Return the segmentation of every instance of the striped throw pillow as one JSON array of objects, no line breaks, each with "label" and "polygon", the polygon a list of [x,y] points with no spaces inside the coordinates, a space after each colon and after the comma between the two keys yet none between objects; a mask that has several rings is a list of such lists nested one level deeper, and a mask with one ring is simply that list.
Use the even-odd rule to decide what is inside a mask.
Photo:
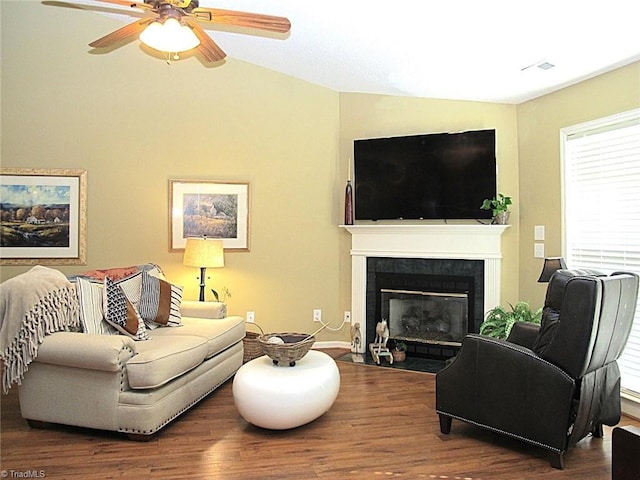
[{"label": "striped throw pillow", "polygon": [[142,282],[140,298],[138,305],[138,310],[143,320],[150,329],[159,326],[177,327],[182,325],[180,307],[181,307],[183,287],[172,284],[145,271],[142,274]]}]

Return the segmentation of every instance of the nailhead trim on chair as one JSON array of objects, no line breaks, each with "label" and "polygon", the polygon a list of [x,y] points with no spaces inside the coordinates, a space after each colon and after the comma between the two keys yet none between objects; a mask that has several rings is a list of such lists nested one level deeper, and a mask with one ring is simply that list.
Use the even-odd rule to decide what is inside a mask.
[{"label": "nailhead trim on chair", "polygon": [[521,440],[528,443],[551,451],[557,453],[563,453],[567,450],[561,450],[539,442],[508,432],[477,422],[459,416],[453,415],[449,413],[438,410],[435,411],[439,414],[442,414],[486,429],[514,438]]},{"label": "nailhead trim on chair", "polygon": [[[508,432],[490,426],[439,410],[435,410],[438,414],[442,414],[486,429],[512,437],[557,453],[563,453],[567,450],[561,450],[539,442]],[[535,358],[559,372],[568,379],[572,381],[576,381],[563,370],[557,366],[543,359],[535,354],[525,347],[518,346],[507,342],[484,336],[472,334],[471,336],[477,337],[489,342],[501,345],[506,348],[508,348],[522,353],[533,358]]]}]

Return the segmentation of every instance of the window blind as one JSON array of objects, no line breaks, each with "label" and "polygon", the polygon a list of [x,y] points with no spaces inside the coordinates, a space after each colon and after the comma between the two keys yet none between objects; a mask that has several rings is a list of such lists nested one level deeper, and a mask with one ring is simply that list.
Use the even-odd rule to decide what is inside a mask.
[{"label": "window blind", "polygon": [[[569,268],[593,268],[608,274],[620,270],[630,271],[640,274],[640,109],[561,130],[563,174],[564,255]],[[640,398],[640,305],[638,305],[631,335],[619,363],[621,371],[621,387],[627,392]]]}]

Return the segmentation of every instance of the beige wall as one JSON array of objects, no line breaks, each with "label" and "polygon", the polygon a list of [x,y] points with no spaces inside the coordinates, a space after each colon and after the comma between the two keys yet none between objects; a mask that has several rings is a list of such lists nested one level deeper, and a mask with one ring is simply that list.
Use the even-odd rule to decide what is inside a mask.
[{"label": "beige wall", "polygon": [[[256,311],[256,321],[270,331],[314,331],[317,325],[311,321],[313,308],[322,308],[327,322],[339,318],[339,210],[337,168],[339,97],[335,92],[232,59],[217,68],[205,68],[195,57],[169,65],[144,53],[135,42],[104,55],[88,53],[87,43],[123,25],[119,21],[86,11],[42,5],[38,2],[2,2],[2,166],[48,168],[84,168],[88,170],[88,266],[60,268],[66,272],[150,262],[159,263],[172,281],[186,285],[185,298],[197,298],[198,269],[183,267],[181,254],[168,252],[168,183],[170,179],[197,179],[251,182],[250,229],[251,251],[227,253],[225,269],[209,270],[211,287],[227,286],[231,290],[230,311],[244,316],[247,309]],[[25,271],[27,267],[2,267],[2,280]],[[322,333],[321,340],[343,338],[336,334]]]},{"label": "beige wall", "polygon": [[[106,54],[90,53],[87,43],[123,25],[119,21],[86,11],[43,5],[39,2],[1,1],[2,93],[1,166],[47,168],[86,168],[88,172],[88,266],[60,268],[67,273],[151,261],[161,264],[172,281],[186,285],[185,297],[197,298],[197,270],[181,266],[181,254],[168,251],[168,183],[170,179],[196,179],[251,182],[251,252],[229,252],[224,270],[211,270],[208,286],[231,289],[230,311],[239,315],[254,309],[257,322],[269,330],[315,330],[310,311],[322,307],[324,319],[336,325],[350,302],[349,235],[336,226],[342,222],[344,186],[354,138],[495,127],[498,138],[499,190],[514,197],[511,227],[504,236],[502,303],[523,299],[541,303],[544,287],[535,283],[541,262],[532,256],[533,225],[547,225],[547,254],[560,254],[560,232],[558,128],[639,106],[640,63],[521,105],[514,105],[338,93],[229,58],[224,66],[206,68],[194,57],[169,65],[143,52],[136,41]],[[348,340],[347,330],[339,333],[322,332],[321,341]],[[1,281],[24,271],[27,267],[3,267]]]},{"label": "beige wall", "polygon": [[546,284],[537,284],[543,261],[533,257],[534,225],[545,225],[546,231],[545,252],[547,256],[562,256],[561,186],[560,129],[573,125],[640,107],[640,61],[628,66],[528,102],[518,105],[518,133],[520,168],[520,282],[519,289],[521,299],[530,301],[532,305],[542,306]]},{"label": "beige wall", "polygon": [[[496,155],[498,163],[498,190],[514,198],[511,226],[502,237],[503,253],[501,301],[517,302],[519,225],[518,216],[518,159],[516,125],[516,107],[512,105],[476,102],[355,94],[341,94],[340,99],[340,120],[341,130],[340,151],[343,162],[341,169],[343,179],[347,179],[347,159],[353,156],[353,139],[385,136],[486,129],[496,129]],[[342,264],[349,262],[349,233],[342,233]],[[342,284],[351,279],[345,277],[347,269],[342,269]]]}]

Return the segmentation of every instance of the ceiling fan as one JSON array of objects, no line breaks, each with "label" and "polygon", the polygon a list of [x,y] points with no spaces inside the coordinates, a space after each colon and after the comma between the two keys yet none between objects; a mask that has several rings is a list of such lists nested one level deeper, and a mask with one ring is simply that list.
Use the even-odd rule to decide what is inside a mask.
[{"label": "ceiling fan", "polygon": [[[155,49],[170,53],[175,53],[195,48],[208,62],[216,62],[226,57],[225,53],[211,38],[203,29],[198,22],[209,22],[215,24],[253,28],[270,32],[287,33],[292,26],[287,18],[246,12],[200,7],[198,0],[145,0],[141,2],[122,0],[95,0],[101,2],[130,7],[152,13],[151,17],[143,18],[110,33],[90,43],[89,46],[96,48],[107,48],[135,36],[140,36],[141,41]],[[177,47],[183,50],[178,50],[149,39],[152,30],[170,26],[174,28],[175,35],[188,37],[186,45]]]}]

